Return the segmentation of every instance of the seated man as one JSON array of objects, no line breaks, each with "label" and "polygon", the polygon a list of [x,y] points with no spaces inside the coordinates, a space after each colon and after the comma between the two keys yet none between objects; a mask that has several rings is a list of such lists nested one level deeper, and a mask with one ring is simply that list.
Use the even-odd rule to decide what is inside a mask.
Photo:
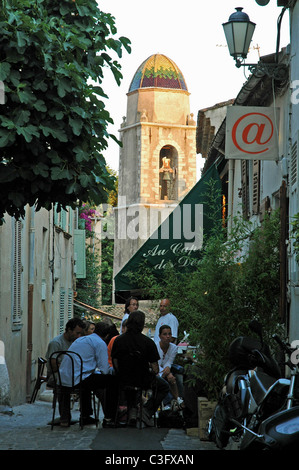
[{"label": "seated man", "polygon": [[[106,322],[100,322],[95,325],[95,330],[92,334],[78,338],[70,347],[69,350],[78,353],[81,357],[83,361],[82,384],[81,382],[82,392],[81,412],[83,419],[83,424],[91,424],[96,421],[90,416],[92,414],[91,397],[91,391],[95,392],[106,389],[106,396],[104,410],[105,418],[103,422],[103,427],[107,427],[114,426],[114,419],[116,412],[118,389],[116,377],[112,374],[113,370],[108,363],[108,358],[107,345],[104,340],[107,334],[109,327]],[[63,387],[72,387],[72,377],[71,360],[66,355],[63,359],[59,370]],[[69,426],[70,416],[69,400],[64,403],[63,415],[61,418],[61,426]],[[74,354],[74,384],[77,385],[80,380],[80,362]]]},{"label": "seated man", "polygon": [[52,360],[52,368],[50,367],[49,359],[52,353],[57,351],[61,351],[68,350],[72,343],[79,337],[84,334],[84,330],[85,326],[84,322],[79,318],[76,317],[69,320],[66,324],[64,333],[57,336],[51,340],[48,346],[46,354],[47,364],[47,383],[49,387],[54,387],[54,379],[52,375],[52,369],[55,371],[56,366],[56,362]]},{"label": "seated man", "polygon": [[171,342],[172,338],[172,334],[171,329],[168,325],[162,325],[159,329],[159,341],[156,343],[158,352],[160,356],[160,358],[158,362],[159,366],[159,375],[169,383],[171,395],[174,400],[173,406],[176,408],[180,407],[183,401],[179,396],[178,385],[177,387],[176,378],[172,371],[172,367],[177,354],[178,348],[175,344]]},{"label": "seated man", "polygon": [[[152,395],[143,407],[143,412],[142,421],[148,426],[152,425],[151,418],[164,398],[167,394],[169,390],[168,384],[165,380],[158,376],[159,368],[158,364],[159,356],[155,343],[149,338],[142,334],[145,320],[145,316],[143,312],[137,310],[129,314],[127,321],[127,331],[115,339],[112,349],[112,358],[114,366],[120,381],[124,385],[135,386],[144,389],[153,389]],[[129,415],[129,420],[134,419],[137,411],[134,406]]]}]

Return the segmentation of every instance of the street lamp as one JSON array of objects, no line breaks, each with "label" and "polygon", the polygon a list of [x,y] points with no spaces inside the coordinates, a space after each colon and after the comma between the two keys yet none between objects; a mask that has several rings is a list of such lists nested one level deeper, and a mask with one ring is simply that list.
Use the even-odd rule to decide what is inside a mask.
[{"label": "street lamp", "polygon": [[256,25],[249,20],[249,16],[245,13],[241,7],[237,7],[235,12],[230,15],[228,22],[224,23],[223,27],[230,54],[235,59],[237,68],[241,66],[242,62],[240,58],[245,59],[247,55],[249,47],[254,31]]},{"label": "street lamp", "polygon": [[285,64],[278,64],[278,53],[279,41],[277,41],[276,62],[272,63],[259,62],[258,64],[248,64],[244,63],[244,59],[246,59],[256,24],[251,22],[248,15],[245,13],[241,7],[237,7],[235,12],[230,15],[228,22],[222,24],[230,54],[235,60],[236,67],[247,66],[252,74],[258,75],[258,73],[263,75],[265,74],[275,79],[283,79],[287,77],[288,71]]}]

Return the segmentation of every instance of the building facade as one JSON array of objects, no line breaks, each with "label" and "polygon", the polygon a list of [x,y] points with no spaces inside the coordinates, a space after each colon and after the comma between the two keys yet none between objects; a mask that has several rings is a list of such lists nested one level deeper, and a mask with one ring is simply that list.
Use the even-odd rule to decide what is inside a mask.
[{"label": "building facade", "polygon": [[76,266],[75,259],[80,258],[75,252],[85,253],[85,231],[76,230],[76,212],[70,209],[59,212],[55,210],[48,211],[43,209],[37,212],[28,206],[24,219],[18,221],[11,217],[5,215],[5,222],[0,228],[0,407],[7,407],[30,400],[36,377],[38,356],[45,356],[48,343],[53,337],[64,331],[67,320],[73,317],[73,295],[75,287],[75,274],[76,268],[79,276],[85,275],[80,263]]}]

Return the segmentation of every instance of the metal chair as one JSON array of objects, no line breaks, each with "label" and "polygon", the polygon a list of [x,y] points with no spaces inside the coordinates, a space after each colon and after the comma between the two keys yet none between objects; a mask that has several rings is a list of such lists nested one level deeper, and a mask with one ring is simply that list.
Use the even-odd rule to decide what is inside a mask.
[{"label": "metal chair", "polygon": [[37,376],[35,384],[30,401],[31,404],[35,402],[38,392],[40,388],[43,383],[47,382],[47,377],[44,373],[44,369],[47,362],[47,360],[41,357],[38,357],[38,365]]},{"label": "metal chair", "polygon": [[[52,372],[54,378],[53,403],[53,412],[51,426],[53,430],[56,409],[57,399],[64,400],[69,404],[69,409],[70,407],[71,394],[77,394],[79,398],[79,406],[80,416],[79,423],[82,430],[83,428],[82,403],[82,385],[83,363],[82,357],[77,353],[73,351],[58,351],[51,354],[49,361]],[[67,387],[62,384],[61,375],[60,376],[59,366],[62,355],[63,357],[67,356],[70,360],[72,383],[71,387]],[[95,392],[91,392],[94,413],[96,422],[96,426],[98,426],[98,422],[99,406],[96,410],[95,396]],[[79,379],[79,383],[75,385],[75,379],[74,375],[75,367],[75,358],[79,363],[80,370]],[[55,362],[55,369],[54,371],[53,364],[53,359]]]},{"label": "metal chair", "polygon": [[[137,408],[137,419],[139,422],[139,428],[142,429],[143,403],[143,395],[146,395],[151,386],[145,386],[140,375],[140,372],[144,366],[140,351],[137,350],[129,352],[119,360],[117,362],[117,368],[116,372],[118,377],[119,388],[118,397],[118,402],[116,411],[115,424],[116,426],[119,418],[121,398],[125,398],[127,405],[127,415],[129,418],[131,408]],[[129,379],[125,371],[129,369],[131,372]],[[156,389],[154,386],[153,395],[156,396]],[[154,419],[155,424],[156,426],[156,419]]]},{"label": "metal chair", "polygon": [[[128,423],[128,418],[132,409],[132,408],[136,408],[138,413],[137,416],[137,420],[139,414],[139,428],[142,429],[142,421],[143,399],[143,394],[144,390],[140,387],[128,385],[120,384],[119,385],[118,401],[116,411],[115,424],[117,425],[120,415],[120,407],[122,399],[125,399],[125,403],[127,404],[127,425]],[[135,406],[132,406],[133,400]]]}]

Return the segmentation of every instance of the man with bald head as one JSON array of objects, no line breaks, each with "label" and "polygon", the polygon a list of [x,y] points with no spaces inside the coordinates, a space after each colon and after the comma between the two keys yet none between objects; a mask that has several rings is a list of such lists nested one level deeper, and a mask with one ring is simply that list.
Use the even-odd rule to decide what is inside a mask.
[{"label": "man with bald head", "polygon": [[156,325],[155,330],[154,341],[157,342],[159,341],[159,330],[162,325],[168,325],[171,329],[172,334],[172,338],[171,342],[175,343],[176,344],[177,343],[178,331],[178,326],[179,324],[177,319],[170,311],[170,301],[167,297],[166,299],[162,299],[160,303],[160,317]]}]

